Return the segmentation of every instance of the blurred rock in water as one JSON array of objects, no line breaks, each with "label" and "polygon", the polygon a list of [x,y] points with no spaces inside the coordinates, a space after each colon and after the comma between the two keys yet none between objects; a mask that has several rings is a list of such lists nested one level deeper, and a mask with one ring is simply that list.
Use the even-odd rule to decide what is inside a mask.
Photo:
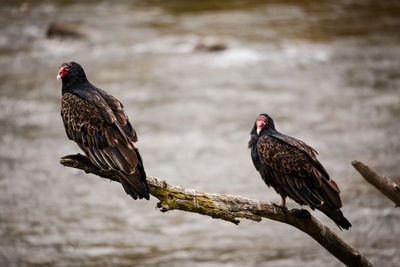
[{"label": "blurred rock in water", "polygon": [[85,37],[85,35],[75,29],[74,29],[73,25],[69,26],[70,25],[62,25],[58,23],[52,22],[49,26],[46,33],[46,38],[68,38],[79,39]]},{"label": "blurred rock in water", "polygon": [[222,51],[227,49],[228,48],[226,43],[225,43],[221,40],[215,38],[209,37],[207,38],[203,38],[199,40],[195,47],[195,51],[214,52]]}]

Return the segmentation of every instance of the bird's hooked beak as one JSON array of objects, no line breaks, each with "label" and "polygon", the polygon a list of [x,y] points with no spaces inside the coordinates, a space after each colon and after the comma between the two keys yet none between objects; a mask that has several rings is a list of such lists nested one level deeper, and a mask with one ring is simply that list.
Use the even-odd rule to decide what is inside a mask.
[{"label": "bird's hooked beak", "polygon": [[259,128],[257,124],[257,131],[256,129],[257,135],[259,135],[262,129],[262,127]]},{"label": "bird's hooked beak", "polygon": [[66,75],[67,75],[70,69],[70,67],[66,65],[63,65],[59,70],[58,74],[56,78],[58,79],[56,80],[59,80]]},{"label": "bird's hooked beak", "polygon": [[261,118],[261,116],[257,118],[256,123],[256,129],[257,135],[259,135],[262,129],[263,129],[267,122],[267,117],[266,119],[263,115]]}]

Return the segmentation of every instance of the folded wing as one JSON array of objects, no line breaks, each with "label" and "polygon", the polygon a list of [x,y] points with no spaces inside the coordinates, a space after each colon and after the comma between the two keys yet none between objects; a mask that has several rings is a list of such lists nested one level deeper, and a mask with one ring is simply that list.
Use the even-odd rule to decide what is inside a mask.
[{"label": "folded wing", "polygon": [[335,182],[330,179],[325,170],[316,158],[313,149],[301,141],[287,136],[282,138],[273,136],[261,136],[257,146],[260,159],[262,172],[275,188],[282,193],[290,197],[300,204],[304,205],[308,205],[313,208],[318,208],[324,204],[335,210],[339,209],[342,205],[339,194],[339,190]]},{"label": "folded wing", "polygon": [[122,105],[114,98],[108,97],[114,101],[110,103],[100,95],[87,93],[87,97],[84,98],[71,93],[65,93],[62,99],[62,109],[61,113],[66,131],[69,138],[75,141],[96,166],[105,170],[112,169],[118,171],[121,176],[121,182],[128,194],[135,198],[149,198],[148,187],[144,170],[141,158],[135,143],[137,140],[136,134],[123,110]]}]

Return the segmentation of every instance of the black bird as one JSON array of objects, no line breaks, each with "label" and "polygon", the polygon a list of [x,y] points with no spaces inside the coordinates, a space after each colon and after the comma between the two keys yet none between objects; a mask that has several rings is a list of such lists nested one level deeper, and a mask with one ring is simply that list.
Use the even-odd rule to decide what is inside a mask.
[{"label": "black bird", "polygon": [[75,141],[94,165],[103,170],[108,170],[112,169],[118,172],[121,184],[127,193],[135,199],[140,198],[149,199],[149,191],[142,160],[136,144],[138,140],[137,135],[128,118],[124,111],[123,106],[116,98],[108,94],[103,90],[92,85],[87,79],[83,69],[77,62],[63,63],[56,78],[62,80],[62,93],[61,114],[68,139]]},{"label": "black bird", "polygon": [[275,128],[274,122],[270,116],[266,114],[260,114],[257,118],[251,131],[251,138],[248,145],[251,150],[251,155],[254,166],[259,172],[267,186],[272,186],[281,197],[281,203],[275,205],[285,207],[287,197],[291,198],[301,205],[309,205],[313,210],[317,209],[321,211],[334,221],[340,228],[349,229],[352,225],[343,215],[340,209],[342,205],[341,199],[339,195],[340,191],[336,183],[330,178],[328,173],[316,157],[317,151],[302,141],[278,132]]}]

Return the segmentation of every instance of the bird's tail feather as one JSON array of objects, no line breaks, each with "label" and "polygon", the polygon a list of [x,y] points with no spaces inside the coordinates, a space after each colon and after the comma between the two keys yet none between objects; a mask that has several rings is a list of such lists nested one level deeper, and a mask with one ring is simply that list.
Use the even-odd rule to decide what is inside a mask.
[{"label": "bird's tail feather", "polygon": [[350,222],[346,219],[341,211],[342,210],[333,210],[330,208],[325,204],[317,208],[320,210],[335,222],[340,229],[342,229],[342,228],[347,230],[352,226]]},{"label": "bird's tail feather", "polygon": [[138,197],[140,199],[144,198],[148,200],[149,200],[149,188],[147,183],[145,173],[144,175],[140,172],[136,171],[135,173],[131,174],[126,174],[122,172],[120,172],[120,177],[121,183],[126,193],[130,195],[135,201]]}]

